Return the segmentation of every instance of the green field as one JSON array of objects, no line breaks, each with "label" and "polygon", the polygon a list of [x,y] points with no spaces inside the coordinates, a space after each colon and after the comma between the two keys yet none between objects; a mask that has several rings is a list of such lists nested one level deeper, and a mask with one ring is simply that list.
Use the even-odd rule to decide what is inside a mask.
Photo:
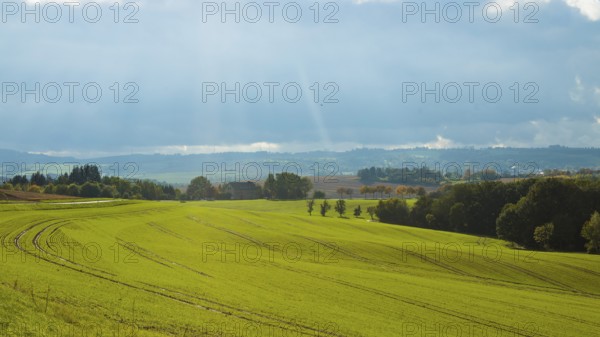
[{"label": "green field", "polygon": [[99,204],[0,204],[0,236],[2,240],[2,259],[0,263],[0,336],[435,336],[600,336],[600,256],[569,253],[535,252],[511,249],[506,242],[494,239],[369,222],[365,212],[362,218],[351,217],[351,209],[359,203],[364,210],[375,201],[349,200],[348,218],[339,218],[332,210],[325,219],[316,211],[309,217],[304,202],[259,201],[180,202],[145,202],[121,201]]}]

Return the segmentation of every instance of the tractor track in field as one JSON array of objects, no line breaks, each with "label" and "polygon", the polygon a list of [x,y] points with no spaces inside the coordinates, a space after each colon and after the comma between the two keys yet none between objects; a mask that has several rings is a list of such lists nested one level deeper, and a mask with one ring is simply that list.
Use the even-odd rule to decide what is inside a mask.
[{"label": "tractor track in field", "polygon": [[[508,331],[520,336],[542,336],[538,334],[523,334],[517,328],[492,321],[479,318],[453,310],[434,305],[429,303],[412,299],[394,294],[344,281],[303,271],[288,267],[283,266],[277,263],[271,263],[271,265],[290,271],[308,275],[312,277],[350,287],[388,298],[406,303],[464,320],[494,328],[501,329]],[[457,268],[422,255],[391,246],[387,247],[401,251],[410,255],[422,258],[431,263],[459,275],[478,279],[487,280],[487,278],[481,278],[463,271]],[[381,262],[369,259],[332,245],[326,242],[303,236],[295,235],[308,240],[323,245],[331,249],[335,249],[340,252],[350,257],[366,263],[374,263],[381,264]],[[226,232],[233,235],[240,237],[257,244],[264,244],[255,239],[239,233],[201,221],[192,217],[191,219],[195,221]],[[549,288],[553,289],[570,292],[569,288],[560,287],[562,288]],[[595,326],[596,324],[586,321],[586,323],[591,324]],[[565,318],[574,319],[571,317],[565,316]],[[525,284],[516,283],[522,285],[527,285]],[[582,294],[578,291],[577,294]]]},{"label": "tractor track in field", "polygon": [[41,247],[39,240],[45,231],[49,229],[50,227],[58,225],[56,228],[54,228],[45,241],[47,247],[50,247],[48,240],[49,237],[61,227],[70,222],[69,220],[64,220],[47,226],[37,233],[32,241],[35,248],[41,252],[45,253],[48,256],[52,256],[64,262],[70,263],[79,267],[86,268],[98,272],[112,276],[117,276],[117,275],[100,269],[89,266],[83,265],[74,261],[66,259],[59,255],[50,252]]},{"label": "tractor track in field", "polygon": [[[406,251],[407,254],[417,257],[423,257],[426,261],[453,272],[462,276],[473,278],[473,280],[463,279],[466,282],[472,282],[485,281],[486,283],[490,283],[496,286],[506,287],[506,283],[516,286],[523,287],[523,289],[539,291],[548,293],[550,289],[553,293],[561,294],[566,293],[568,294],[589,297],[596,297],[596,294],[576,292],[575,293],[569,288],[562,288],[542,286],[512,281],[479,276],[471,273],[465,272],[448,264],[430,258],[424,255],[409,251]],[[383,245],[396,250],[402,251],[402,248],[395,247],[387,245]]]},{"label": "tractor track in field", "polygon": [[513,333],[515,336],[534,337],[553,337],[546,335],[542,335],[538,333],[530,334],[524,333],[517,328],[511,326],[481,318],[443,307],[423,301],[391,293],[377,289],[337,279],[327,276],[320,275],[310,272],[289,267],[276,263],[272,263],[273,266],[286,270],[316,278],[320,280],[334,283],[386,298],[439,313],[483,326],[499,329]]},{"label": "tractor track in field", "polygon": [[243,218],[238,216],[232,215],[234,214],[229,214],[225,213],[225,215],[226,215],[237,220],[244,222],[253,226],[257,228],[262,228],[262,226],[249,220]]},{"label": "tractor track in field", "polygon": [[[392,299],[397,301],[440,313],[445,315],[486,326],[511,332],[519,336],[542,336],[538,334],[525,334],[514,327],[483,319],[470,315],[462,313],[458,311],[445,308],[429,303],[401,296],[376,289],[329,277],[319,275],[309,272],[284,266],[278,263],[272,262],[271,265],[286,270],[297,273],[304,274],[322,280],[342,285],[380,296]],[[240,235],[234,232],[234,235],[242,237],[254,243],[261,243],[258,240]],[[328,244],[318,240],[302,237],[308,240],[321,244]],[[209,226],[228,232],[231,231],[210,224]],[[358,256],[363,262],[373,262],[368,259]],[[192,217],[192,220],[200,223],[199,220]],[[355,258],[355,254],[351,253],[350,256]],[[203,224],[207,223],[201,222]]]},{"label": "tractor track in field", "polygon": [[[138,255],[144,258],[159,264],[167,267],[172,268],[173,265],[187,270],[205,277],[213,278],[214,277],[203,272],[190,267],[168,259],[149,250],[145,249],[135,243],[133,250],[130,245],[128,245],[126,241],[116,237],[120,246],[134,254]],[[157,260],[159,259],[165,261],[164,263]]]},{"label": "tractor track in field", "polygon": [[518,266],[507,263],[503,261],[495,261],[493,262],[513,270],[527,275],[531,277],[547,283],[553,285],[559,289],[567,291],[581,295],[587,297],[596,298],[600,298],[600,295],[585,292],[558,281],[545,276],[543,276],[528,269]]},{"label": "tractor track in field", "polygon": [[149,222],[148,225],[163,233],[181,240],[187,241],[188,242],[193,243],[193,239],[192,241],[189,237],[184,236],[156,223],[152,222]]},{"label": "tractor track in field", "polygon": [[252,237],[223,227],[218,226],[208,222],[204,221],[193,216],[188,216],[188,220],[189,219],[197,223],[229,234],[246,240],[251,242],[257,245],[267,248],[272,248],[272,246]]},{"label": "tractor track in field", "polygon": [[584,319],[555,312],[551,312],[545,311],[534,306],[527,306],[519,304],[515,301],[510,301],[512,302],[496,299],[490,299],[489,297],[475,296],[472,293],[469,297],[482,300],[484,302],[490,302],[497,303],[503,305],[507,307],[516,307],[522,309],[526,311],[530,311],[538,313],[544,315],[549,315],[556,316],[569,321],[574,322],[582,323],[600,328],[600,322],[592,321]]},{"label": "tractor track in field", "polygon": [[585,268],[577,266],[570,265],[567,263],[552,261],[553,262],[544,261],[553,264],[561,265],[562,266],[580,271],[586,274],[590,274],[591,275],[600,277],[600,272],[598,272]]},{"label": "tractor track in field", "polygon": [[451,265],[437,260],[422,254],[417,253],[412,251],[397,247],[386,245],[382,246],[401,252],[404,257],[404,254],[419,258],[423,261],[425,261],[446,270],[459,275],[473,277],[477,277],[477,276],[461,270]]},{"label": "tractor track in field", "polygon": [[347,250],[340,247],[339,245],[332,243],[316,239],[300,235],[294,235],[296,236],[320,245],[322,245],[327,248],[341,253],[351,258],[362,262],[369,263],[380,266],[386,268],[388,267],[387,263],[384,263],[380,261],[367,258]]},{"label": "tractor track in field", "polygon": [[[180,303],[188,305],[204,310],[258,324],[261,324],[286,330],[293,330],[304,335],[313,336],[315,332],[320,332],[318,329],[279,319],[263,314],[249,311],[224,304],[217,304],[220,302],[212,301],[210,303],[237,311],[237,313],[220,310],[206,306],[184,299],[178,298],[174,296],[157,291],[138,286],[101,275],[92,272],[56,262],[42,256],[37,255],[29,251],[21,245],[21,238],[31,230],[40,225],[58,219],[49,219],[31,225],[14,237],[13,242],[16,248],[28,255],[36,257],[51,264],[84,274],[88,276],[112,283],[158,296]],[[238,313],[245,314],[249,316],[255,316],[264,319],[279,322],[288,326],[281,326],[244,316]],[[189,294],[184,296],[200,300],[200,298]],[[344,337],[343,335],[335,334],[329,336]],[[303,328],[305,331],[297,331],[298,327]],[[39,246],[33,245],[39,250]]]},{"label": "tractor track in field", "polygon": [[[251,315],[257,316],[267,320],[270,320],[296,327],[300,327],[304,329],[319,333],[320,331],[310,326],[289,321],[281,317],[270,316],[265,314],[255,312],[251,312],[243,309],[241,309],[222,303],[203,297],[198,296],[163,287],[141,282],[144,284],[151,287],[170,292],[176,294],[188,297],[201,301],[210,303],[228,309],[242,312]],[[322,336],[340,336],[342,335],[329,333],[328,331],[327,335]],[[273,325],[269,326],[282,328],[281,326]]]}]

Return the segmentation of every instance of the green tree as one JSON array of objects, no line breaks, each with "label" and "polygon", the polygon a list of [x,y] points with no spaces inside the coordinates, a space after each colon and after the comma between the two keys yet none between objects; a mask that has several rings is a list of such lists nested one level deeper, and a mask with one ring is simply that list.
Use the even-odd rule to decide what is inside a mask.
[{"label": "green tree", "polygon": [[307,201],[307,210],[310,216],[312,216],[312,213],[314,209],[315,200],[313,199]]},{"label": "green tree", "polygon": [[81,187],[80,190],[80,195],[81,197],[90,198],[96,198],[100,196],[101,192],[101,190],[98,184],[89,182],[85,182]]},{"label": "green tree", "polygon": [[454,231],[460,232],[464,232],[466,225],[466,221],[467,217],[465,205],[460,202],[454,204],[451,208],[449,213],[449,217],[450,225],[453,227]]},{"label": "green tree", "polygon": [[581,231],[581,236],[587,240],[585,244],[588,253],[600,253],[600,215],[596,210],[592,215],[590,219],[584,225]]},{"label": "green tree", "polygon": [[211,183],[207,178],[202,176],[197,177],[192,179],[187,189],[187,195],[190,200],[199,200],[209,198],[213,198],[215,190]]},{"label": "green tree", "polygon": [[79,194],[79,188],[78,186],[74,184],[70,184],[67,188],[66,194],[70,196],[78,196]]},{"label": "green tree", "polygon": [[326,214],[330,209],[331,207],[327,200],[324,200],[322,204],[320,206],[320,213],[322,216],[326,216]]},{"label": "green tree", "polygon": [[271,199],[275,197],[277,185],[276,187],[276,181],[274,175],[270,173],[267,178],[264,184],[263,189],[265,197],[269,199]]},{"label": "green tree", "polygon": [[55,186],[51,183],[45,186],[43,193],[44,192],[46,194],[54,194],[55,192]]},{"label": "green tree", "polygon": [[409,210],[406,201],[395,198],[384,200],[380,200],[376,208],[375,212],[380,221],[385,223],[398,224],[407,224],[409,220]]},{"label": "green tree", "polygon": [[548,250],[549,248],[549,243],[554,231],[554,224],[550,223],[546,223],[545,225],[539,226],[534,229],[534,240],[545,249]]},{"label": "green tree", "polygon": [[353,213],[355,217],[360,217],[361,213],[362,215],[362,210],[360,205],[359,205],[354,209],[354,213]]},{"label": "green tree", "polygon": [[346,204],[345,200],[341,199],[336,201],[335,210],[340,216],[342,218],[346,210]]},{"label": "green tree", "polygon": [[437,220],[434,214],[428,213],[425,217],[426,221],[428,225],[428,228],[437,228]]},{"label": "green tree", "polygon": [[103,187],[101,192],[100,196],[104,198],[114,198],[118,193],[115,187],[113,186],[108,186],[108,185]]},{"label": "green tree", "polygon": [[376,207],[372,206],[371,206],[367,208],[367,212],[370,216],[371,220],[374,220],[374,216],[376,213]]},{"label": "green tree", "polygon": [[312,183],[309,178],[305,177],[301,177],[295,174],[287,172],[284,172],[276,175],[275,179],[276,181],[276,193],[275,198],[283,200],[294,200],[304,198],[306,198],[307,194],[312,188]]},{"label": "green tree", "polygon": [[40,193],[42,192],[42,188],[40,186],[33,184],[28,187],[27,192]]},{"label": "green tree", "polygon": [[315,199],[324,199],[326,196],[325,192],[318,190],[314,190],[312,198]]}]

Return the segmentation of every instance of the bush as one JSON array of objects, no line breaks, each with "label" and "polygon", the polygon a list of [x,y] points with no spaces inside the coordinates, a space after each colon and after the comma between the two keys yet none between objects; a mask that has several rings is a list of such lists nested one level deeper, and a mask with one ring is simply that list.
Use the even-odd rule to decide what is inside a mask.
[{"label": "bush", "polygon": [[78,186],[74,184],[70,184],[67,188],[66,195],[73,196],[79,196],[79,188]]},{"label": "bush", "polygon": [[27,188],[27,192],[39,193],[43,192],[42,191],[41,187],[40,187],[36,185],[30,185],[28,189]]}]

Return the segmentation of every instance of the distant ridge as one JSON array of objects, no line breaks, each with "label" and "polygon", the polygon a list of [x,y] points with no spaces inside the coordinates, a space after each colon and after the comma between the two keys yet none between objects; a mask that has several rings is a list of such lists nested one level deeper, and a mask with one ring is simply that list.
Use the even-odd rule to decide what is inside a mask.
[{"label": "distant ridge", "polygon": [[[364,148],[344,152],[316,151],[296,153],[249,152],[237,153],[233,152],[208,154],[173,155],[155,154],[134,154],[85,159],[69,157],[58,157],[7,150],[0,150],[0,159],[2,166],[0,177],[11,175],[16,166],[25,166],[24,172],[34,171],[38,163],[40,168],[49,163],[74,164],[98,163],[105,170],[117,173],[115,162],[119,165],[118,175],[125,176],[130,173],[137,178],[147,178],[174,183],[186,183],[192,177],[201,175],[207,164],[222,166],[229,170],[236,170],[236,162],[241,168],[250,163],[256,163],[264,168],[264,178],[268,172],[268,163],[277,163],[279,168],[291,163],[302,169],[303,176],[316,174],[316,162],[319,166],[319,175],[353,175],[360,169],[370,167],[396,167],[420,165],[426,165],[433,168],[437,165],[442,167],[450,163],[461,165],[472,163],[482,166],[492,164],[504,169],[509,169],[516,164],[520,166],[530,165],[537,170],[557,169],[572,170],[583,168],[600,169],[600,148],[572,148],[560,146],[551,146],[544,148],[465,148],[435,149],[422,148],[389,150]],[[329,167],[329,172],[324,166],[329,163],[334,164],[335,168]],[[124,170],[129,163],[129,171]]]}]

